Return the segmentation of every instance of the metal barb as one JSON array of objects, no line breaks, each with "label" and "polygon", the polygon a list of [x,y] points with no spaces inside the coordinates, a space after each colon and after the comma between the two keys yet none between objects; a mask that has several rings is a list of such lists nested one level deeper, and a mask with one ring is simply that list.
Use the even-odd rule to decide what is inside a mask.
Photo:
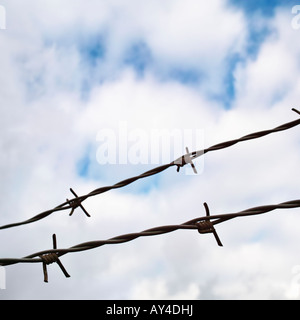
[{"label": "metal barb", "polygon": [[197,171],[195,166],[192,160],[191,153],[189,151],[188,147],[186,147],[186,154],[180,158],[174,161],[174,162],[177,166],[177,172],[179,172],[181,167],[185,166],[186,164],[190,164],[195,174],[197,174]]},{"label": "metal barb", "polygon": [[70,217],[73,214],[76,208],[80,207],[83,211],[87,217],[91,217],[90,215],[83,206],[80,199],[78,199],[78,196],[72,188],[70,188],[70,190],[75,197],[76,199],[71,200],[67,199],[66,199],[72,207],[71,211],[69,215]]},{"label": "metal barb", "polygon": [[187,155],[186,153],[185,158],[186,163],[189,163],[191,166],[195,174],[197,174],[197,171],[193,162],[192,161],[192,157],[191,159],[190,153],[188,147],[186,147],[186,151]]},{"label": "metal barb", "polygon": [[300,116],[300,111],[294,108],[292,108],[292,112],[293,111],[299,114]]},{"label": "metal barb", "polygon": [[[213,223],[209,220],[211,219],[206,219],[208,220],[201,221],[196,224],[198,228],[198,231],[200,234],[213,233],[214,236],[218,244],[218,245],[222,247],[223,245],[215,229]],[[209,207],[208,207],[207,203],[204,203],[204,205],[206,212],[206,217],[210,217]]]},{"label": "metal barb", "polygon": [[[48,283],[48,278],[47,265],[54,263],[57,263],[62,271],[66,277],[70,277],[70,276],[59,259],[58,254],[54,252],[50,252],[52,253],[43,254],[38,256],[42,259],[43,264],[44,282]],[[56,236],[54,233],[52,237],[53,241],[53,249],[57,249],[57,245]]]}]

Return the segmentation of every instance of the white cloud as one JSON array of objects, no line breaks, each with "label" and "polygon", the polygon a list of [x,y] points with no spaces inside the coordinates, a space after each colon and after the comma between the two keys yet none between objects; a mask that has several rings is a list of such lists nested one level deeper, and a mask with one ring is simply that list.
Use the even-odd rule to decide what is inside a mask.
[{"label": "white cloud", "polygon": [[286,9],[284,10],[279,10],[273,19],[268,22],[268,28],[273,31],[261,46],[259,53],[256,59],[244,65],[240,65],[236,72],[237,94],[236,105],[240,106],[256,108],[264,108],[264,106],[275,106],[294,92],[294,88],[298,83],[297,72],[299,65],[297,57],[299,53],[299,45],[297,41],[294,41],[297,35],[294,29],[292,29],[289,23],[291,18]]},{"label": "white cloud", "polygon": [[[243,53],[247,34],[246,24],[242,12],[226,7],[225,1],[215,0],[204,6],[195,0],[183,1],[165,1],[162,5],[161,1],[152,1],[146,4],[133,0],[125,3],[121,1],[112,1],[108,3],[103,1],[94,1],[87,4],[81,1],[71,2],[65,1],[64,4],[52,1],[41,4],[34,1],[28,1],[26,7],[11,17],[11,31],[18,35],[24,30],[31,41],[41,41],[41,34],[35,30],[39,27],[46,39],[54,39],[56,43],[70,39],[80,39],[82,34],[97,33],[104,35],[106,55],[104,61],[99,68],[99,72],[107,77],[117,73],[126,53],[131,46],[142,41],[149,49],[152,59],[152,63],[156,76],[162,76],[175,69],[198,72],[203,79],[201,83],[201,89],[215,94],[222,91],[222,83],[226,70],[226,59],[235,53]],[[63,52],[70,64],[64,64],[64,68],[69,66],[74,73],[76,69],[72,63],[74,56],[71,52]],[[63,62],[64,56],[59,56],[56,60],[57,64]],[[16,5],[12,2],[7,5],[13,11]],[[28,44],[24,45],[25,49]]]},{"label": "white cloud", "polygon": [[[148,30],[148,36],[150,45],[159,58],[170,63],[170,59],[176,64],[185,61],[187,65],[194,67],[198,65],[199,67],[207,65],[214,66],[218,66],[226,56],[230,50],[241,50],[242,40],[246,33],[245,26],[241,13],[232,11],[225,7],[223,1],[211,1],[209,6],[203,6],[197,1],[191,0],[183,3],[182,1],[169,2],[162,7],[156,15],[146,16],[146,20],[149,25]],[[157,20],[158,24],[153,24],[153,20]]]},{"label": "white cloud", "polygon": [[168,286],[165,281],[166,280],[160,279],[145,280],[143,282],[137,285],[132,296],[132,299],[143,300],[152,300],[150,299],[159,300],[163,299],[166,300],[183,300],[188,299],[195,300],[199,295],[199,288],[196,284],[191,284],[182,292],[177,294],[173,294],[168,291]]}]

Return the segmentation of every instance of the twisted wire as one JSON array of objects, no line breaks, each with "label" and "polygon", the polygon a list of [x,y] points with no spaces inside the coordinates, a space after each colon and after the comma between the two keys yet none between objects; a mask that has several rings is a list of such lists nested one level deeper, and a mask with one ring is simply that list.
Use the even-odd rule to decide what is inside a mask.
[{"label": "twisted wire", "polygon": [[50,254],[45,254],[40,256],[40,257],[43,261],[46,265],[51,264],[57,262],[59,258],[57,254],[55,253],[48,253]]},{"label": "twisted wire", "polygon": [[212,233],[215,235],[218,245],[222,246],[214,226],[218,224],[223,223],[231,219],[263,214],[278,209],[285,209],[300,208],[300,199],[277,204],[254,207],[240,212],[214,215],[210,215],[207,204],[205,202],[206,216],[196,218],[179,225],[169,225],[157,227],[134,233],[130,233],[118,236],[105,240],[100,240],[85,242],[66,249],[56,249],[56,236],[53,234],[53,249],[43,251],[32,254],[20,259],[16,258],[4,258],[0,259],[0,266],[6,266],[21,263],[42,263],[44,272],[44,281],[48,283],[48,278],[46,265],[57,262],[67,278],[70,275],[67,273],[59,259],[59,257],[70,253],[81,252],[98,248],[105,245],[120,244],[135,240],[140,237],[156,236],[165,234],[179,230],[197,230],[201,234]]},{"label": "twisted wire", "polygon": [[[279,126],[273,129],[256,132],[242,137],[241,138],[228,141],[217,144],[205,149],[191,152],[188,152],[188,148],[186,154],[168,164],[162,165],[145,172],[142,174],[123,180],[113,185],[98,188],[87,194],[79,196],[71,189],[70,190],[76,198],[74,198],[63,203],[52,209],[44,211],[29,219],[24,221],[0,226],[0,230],[28,224],[38,221],[47,217],[53,213],[60,211],[69,210],[71,209],[71,216],[76,208],[80,207],[89,218],[90,216],[82,205],[82,202],[89,198],[109,191],[115,189],[122,188],[138,180],[158,174],[173,166],[177,166],[177,171],[186,164],[190,164],[196,173],[196,171],[192,161],[201,156],[209,152],[227,148],[240,142],[255,139],[274,133],[290,129],[300,124],[300,119],[298,119]],[[300,115],[299,111],[293,108],[292,110]]]}]

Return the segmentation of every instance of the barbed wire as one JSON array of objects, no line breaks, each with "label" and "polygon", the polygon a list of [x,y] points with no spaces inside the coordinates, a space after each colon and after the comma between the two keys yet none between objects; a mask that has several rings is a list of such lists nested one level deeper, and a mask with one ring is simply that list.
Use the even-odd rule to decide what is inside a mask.
[{"label": "barbed wire", "polygon": [[[76,197],[70,200],[68,199],[63,203],[50,210],[44,211],[27,220],[20,222],[8,224],[0,226],[0,230],[11,228],[36,222],[47,217],[52,214],[59,211],[70,210],[71,208],[70,217],[79,206],[88,217],[91,216],[83,206],[82,202],[89,198],[109,191],[115,189],[122,188],[138,180],[158,174],[173,166],[177,166],[177,171],[179,172],[181,168],[188,164],[191,165],[195,173],[197,173],[193,160],[209,152],[224,149],[241,142],[259,138],[270,134],[290,129],[300,124],[300,118],[291,122],[286,123],[273,129],[256,132],[242,137],[241,138],[223,142],[202,150],[190,152],[188,148],[186,148],[186,154],[173,161],[168,164],[162,165],[136,176],[124,180],[112,185],[98,188],[87,194],[80,196],[79,197],[71,187],[70,189],[71,193]],[[300,115],[300,111],[294,108],[292,110]]]},{"label": "barbed wire", "polygon": [[300,200],[294,200],[292,201],[284,202],[279,204],[259,206],[235,213],[211,215],[207,204],[205,202],[204,204],[206,215],[201,217],[196,218],[179,225],[166,225],[145,230],[141,232],[134,233],[130,233],[118,236],[105,240],[100,240],[85,242],[66,249],[57,249],[56,235],[53,233],[53,249],[37,252],[20,259],[16,258],[6,258],[0,259],[0,266],[6,266],[21,263],[43,263],[44,282],[48,282],[47,264],[57,263],[66,277],[70,277],[70,276],[59,259],[60,257],[70,253],[81,252],[94,249],[106,245],[119,244],[129,242],[141,237],[156,236],[161,235],[179,230],[196,230],[201,234],[207,234],[212,233],[214,236],[218,245],[223,246],[221,241],[214,226],[218,224],[223,223],[234,218],[251,216],[263,214],[278,209],[285,209],[300,208]]}]

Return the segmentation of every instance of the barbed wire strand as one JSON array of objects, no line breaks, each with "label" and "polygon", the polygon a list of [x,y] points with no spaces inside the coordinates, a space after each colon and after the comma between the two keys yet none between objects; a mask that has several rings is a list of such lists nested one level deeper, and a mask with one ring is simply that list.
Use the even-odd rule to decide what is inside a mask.
[{"label": "barbed wire strand", "polygon": [[66,249],[57,249],[56,236],[54,233],[53,238],[53,249],[38,252],[19,259],[17,258],[4,258],[0,259],[0,266],[7,266],[22,263],[43,263],[44,281],[48,282],[47,264],[57,263],[66,277],[70,277],[70,276],[62,264],[59,258],[62,256],[70,253],[81,252],[98,248],[105,245],[120,244],[135,240],[140,237],[155,236],[161,235],[179,230],[197,230],[201,234],[206,234],[211,233],[214,235],[218,245],[223,246],[217,233],[214,226],[218,224],[223,223],[231,219],[263,214],[278,209],[285,209],[300,208],[300,200],[294,200],[292,201],[284,202],[279,204],[254,207],[240,212],[214,215],[210,215],[208,206],[205,202],[204,205],[206,212],[206,216],[196,218],[179,225],[169,225],[157,227],[145,230],[141,232],[125,234],[105,240],[100,240],[85,242]]},{"label": "barbed wire strand", "polygon": [[[85,195],[78,196],[71,187],[70,191],[76,197],[70,200],[68,199],[63,203],[52,209],[44,211],[29,219],[21,222],[13,223],[0,226],[0,230],[11,228],[36,222],[47,217],[55,212],[67,210],[71,210],[70,216],[79,206],[87,216],[90,217],[90,215],[83,206],[82,202],[89,198],[109,191],[113,189],[122,188],[138,180],[158,174],[173,166],[177,166],[177,171],[178,171],[187,164],[191,165],[195,173],[197,173],[196,169],[192,161],[205,154],[210,152],[227,148],[241,142],[259,138],[270,134],[290,129],[300,124],[300,118],[291,122],[286,123],[273,129],[256,132],[242,137],[241,138],[228,141],[217,144],[205,149],[197,151],[189,152],[188,148],[186,148],[187,153],[184,155],[173,161],[168,164],[162,165],[136,176],[124,180],[110,186],[100,187]],[[292,110],[300,115],[300,111],[294,108]]]}]

